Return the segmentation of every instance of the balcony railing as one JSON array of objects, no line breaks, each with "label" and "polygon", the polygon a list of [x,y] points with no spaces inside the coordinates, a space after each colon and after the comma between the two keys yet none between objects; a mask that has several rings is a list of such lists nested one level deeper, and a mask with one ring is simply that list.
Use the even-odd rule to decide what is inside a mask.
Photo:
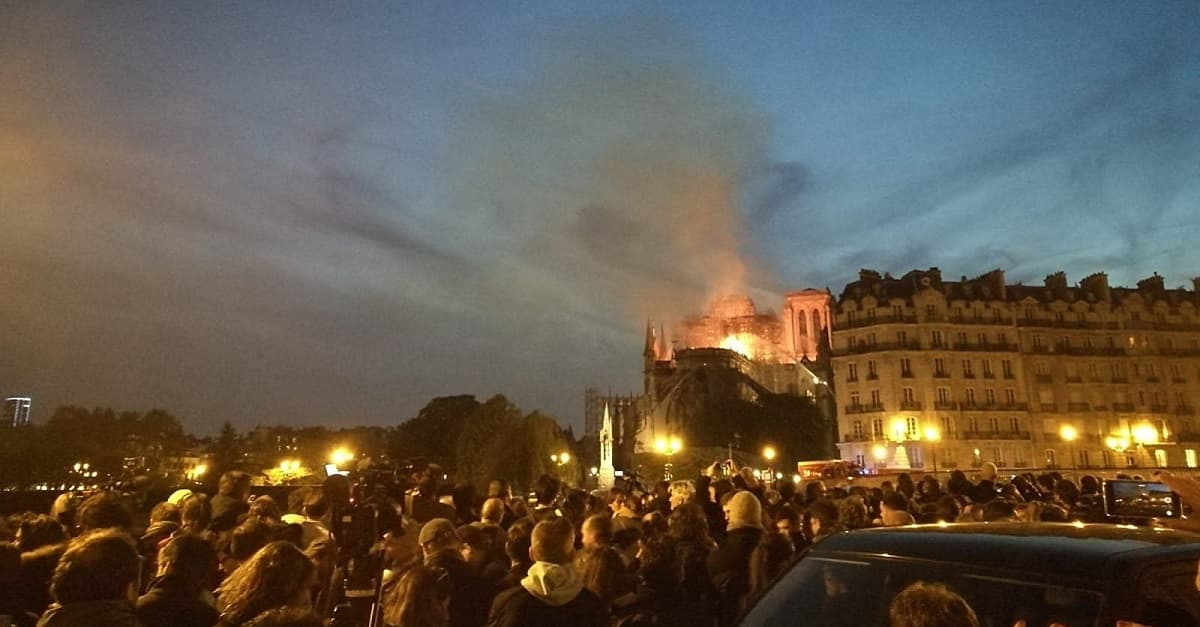
[{"label": "balcony railing", "polygon": [[1071,402],[1067,404],[1068,411],[1075,412],[1085,412],[1090,410],[1090,404],[1086,402]]},{"label": "balcony railing", "polygon": [[1134,411],[1134,403],[1113,403],[1112,405],[1113,411],[1118,412],[1126,412],[1126,413]]},{"label": "balcony railing", "polygon": [[1149,406],[1150,412],[1155,413],[1168,413],[1168,406],[1165,404],[1153,404]]},{"label": "balcony railing", "polygon": [[1129,383],[1128,377],[1119,376],[1115,376],[1111,378],[1111,383],[1116,384],[1125,384]]},{"label": "balcony railing", "polygon": [[883,409],[882,404],[850,404],[845,406],[845,414],[855,414],[882,411]]},{"label": "balcony railing", "polygon": [[922,409],[922,403],[918,401],[901,401],[900,405],[901,409],[906,410],[916,410],[918,411]]},{"label": "balcony railing", "polygon": [[1083,382],[1083,378],[1080,376],[1069,376],[1065,378],[1067,383],[1074,383],[1078,384]]},{"label": "balcony railing", "polygon": [[1195,409],[1193,406],[1180,404],[1175,407],[1175,413],[1179,415],[1195,415]]},{"label": "balcony railing", "polygon": [[1041,403],[1039,407],[1041,411],[1057,411],[1058,407],[1056,403]]},{"label": "balcony railing", "polygon": [[916,341],[911,340],[903,342],[891,342],[859,343],[853,346],[849,346],[834,351],[834,356],[842,356],[852,354],[858,354],[894,350],[920,350],[920,344]]},{"label": "balcony railing", "polygon": [[940,401],[935,401],[934,405],[935,409],[940,410],[952,410],[958,408],[958,403],[953,401],[942,401],[938,400]]},{"label": "balcony railing", "polygon": [[1016,352],[1018,347],[1014,344],[1006,343],[954,343],[951,349],[961,351],[976,351],[999,352]]},{"label": "balcony railing", "polygon": [[1035,380],[1040,383],[1051,383],[1053,379],[1052,380],[1052,375],[1048,374],[1035,374]]},{"label": "balcony railing", "polygon": [[963,440],[1028,440],[1032,437],[1029,431],[973,431],[959,432],[956,439]]},{"label": "balcony railing", "polygon": [[917,322],[917,316],[905,316],[877,315],[873,317],[856,318],[853,322],[848,320],[841,323],[848,329],[865,327],[883,324],[902,323],[913,323]]}]

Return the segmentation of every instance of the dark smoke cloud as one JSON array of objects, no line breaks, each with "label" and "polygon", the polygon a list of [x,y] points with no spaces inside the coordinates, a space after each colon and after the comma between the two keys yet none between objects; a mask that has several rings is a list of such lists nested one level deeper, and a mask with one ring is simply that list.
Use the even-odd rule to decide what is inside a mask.
[{"label": "dark smoke cloud", "polygon": [[615,313],[636,326],[642,316],[669,317],[697,310],[712,296],[746,291],[748,275],[762,275],[764,270],[749,263],[744,211],[739,202],[749,181],[768,171],[758,202],[761,211],[773,211],[792,198],[804,179],[801,168],[769,165],[766,119],[727,78],[716,72],[684,35],[656,16],[637,15],[595,30],[575,32],[547,46],[541,68],[515,98],[487,98],[467,113],[457,147],[453,178],[462,182],[456,202],[477,208],[480,228],[504,233],[505,249],[496,254],[512,254],[520,265],[538,268],[560,293],[597,293],[621,305]]}]

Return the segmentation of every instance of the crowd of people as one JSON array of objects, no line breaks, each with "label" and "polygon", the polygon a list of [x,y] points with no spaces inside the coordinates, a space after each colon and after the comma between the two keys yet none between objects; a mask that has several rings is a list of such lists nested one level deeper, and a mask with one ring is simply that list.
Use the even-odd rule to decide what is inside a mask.
[{"label": "crowd of people", "polygon": [[[762,484],[750,470],[649,485],[621,481],[609,490],[576,490],[551,477],[542,477],[529,495],[515,495],[507,482],[495,479],[480,498],[470,485],[444,486],[442,471],[430,465],[413,476],[415,487],[399,496],[380,490],[371,498],[390,515],[375,517],[370,550],[355,553],[379,566],[377,611],[390,627],[731,626],[803,549],[841,530],[931,522],[1095,520],[1102,516],[1098,480],[1085,476],[1076,483],[1056,473],[998,478],[994,466],[984,463],[975,482],[958,470],[946,477],[900,475],[876,488],[827,484],[823,482]],[[266,496],[250,499],[250,476],[237,471],[224,474],[213,497],[180,489],[161,502],[144,502],[107,490],[85,496],[62,494],[49,512],[9,516],[0,532],[0,614],[19,627],[131,626],[156,627],[307,627],[340,622],[334,606],[346,600],[348,511],[352,502],[349,481],[336,475],[323,486],[296,488],[282,504]],[[911,614],[936,606],[962,614],[952,592],[931,584],[907,591],[892,602],[893,625],[922,625]]]}]

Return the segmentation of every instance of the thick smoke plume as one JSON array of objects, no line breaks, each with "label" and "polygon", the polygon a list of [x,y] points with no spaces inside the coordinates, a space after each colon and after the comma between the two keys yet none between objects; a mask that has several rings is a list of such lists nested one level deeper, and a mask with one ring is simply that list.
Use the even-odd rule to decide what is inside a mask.
[{"label": "thick smoke plume", "polygon": [[549,281],[593,304],[600,293],[623,310],[611,312],[632,321],[646,315],[667,319],[700,309],[709,297],[746,292],[750,275],[761,285],[762,271],[747,260],[744,221],[738,202],[749,180],[768,169],[766,119],[697,50],[694,45],[662,19],[642,17],[583,33],[577,32],[548,46],[539,72],[520,87],[518,97],[491,94],[466,114],[457,147],[456,179],[462,186],[455,202],[478,211],[478,242],[508,247]]}]

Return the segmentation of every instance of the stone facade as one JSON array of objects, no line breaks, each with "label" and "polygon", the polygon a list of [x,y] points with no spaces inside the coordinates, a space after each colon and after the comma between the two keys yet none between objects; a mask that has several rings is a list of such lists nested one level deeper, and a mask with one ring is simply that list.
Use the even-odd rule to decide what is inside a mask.
[{"label": "stone facade", "polygon": [[1077,468],[1117,470],[1156,467],[1197,468],[1200,440],[1194,404],[1200,399],[1200,279],[1189,289],[1167,289],[1159,275],[1140,281],[1136,288],[1109,287],[1105,274],[1094,274],[1070,287],[1063,272],[1048,276],[1042,286],[1007,285],[1000,269],[975,278],[944,282],[938,269],[915,270],[899,278],[863,269],[858,281],[846,285],[834,308],[831,339],[833,371],[838,392],[838,446],[841,456],[871,469],[972,469],[987,461],[1009,469]]}]

